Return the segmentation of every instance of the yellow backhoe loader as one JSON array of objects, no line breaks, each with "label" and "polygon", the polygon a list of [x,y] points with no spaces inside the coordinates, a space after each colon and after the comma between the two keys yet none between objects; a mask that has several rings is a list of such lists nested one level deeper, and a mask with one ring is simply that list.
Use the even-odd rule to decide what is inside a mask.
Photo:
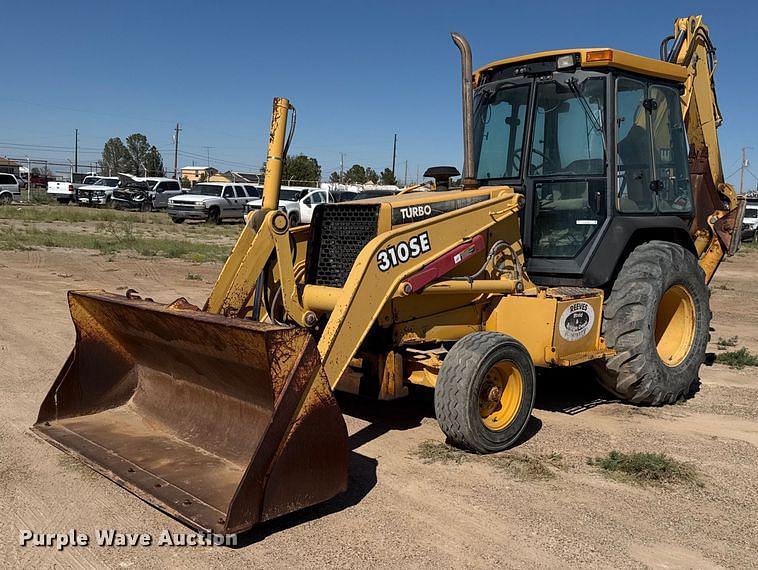
[{"label": "yellow backhoe loader", "polygon": [[71,291],[68,298],[76,333],[76,345],[42,405],[34,431],[140,497],[196,528],[217,533],[239,533],[261,522],[327,500],[347,488],[347,430],[332,391],[341,390],[385,400],[406,396],[409,384],[433,388],[437,421],[451,443],[479,453],[498,452],[516,443],[530,416],[535,396],[535,367],[568,367],[591,362],[602,384],[619,398],[646,405],[670,404],[695,393],[710,333],[709,283],[722,259],[738,249],[744,202],[724,180],[716,130],[721,121],[714,90],[715,52],[706,26],[698,16],[676,20],[674,33],[661,44],[661,61],[606,48],[558,50],[501,60],[472,72],[470,47],[462,35],[452,34],[462,58],[464,157],[462,187],[450,187],[456,168],[430,168],[436,189],[410,188],[396,196],[320,205],[309,227],[291,227],[278,202],[290,101],[274,99],[262,207],[246,216],[244,228],[203,308],[179,299],[170,304],[98,291]]}]

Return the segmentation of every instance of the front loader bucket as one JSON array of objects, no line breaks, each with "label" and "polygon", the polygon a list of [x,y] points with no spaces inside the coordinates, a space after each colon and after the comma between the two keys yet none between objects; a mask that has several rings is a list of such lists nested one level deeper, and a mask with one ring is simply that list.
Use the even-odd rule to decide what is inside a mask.
[{"label": "front loader bucket", "polygon": [[76,345],[42,405],[33,431],[145,500],[195,528],[219,534],[242,532],[258,523],[327,500],[347,488],[347,428],[322,371],[314,339],[306,329],[271,325],[202,312],[181,299],[169,306],[102,292],[69,292],[69,304],[76,331]]}]

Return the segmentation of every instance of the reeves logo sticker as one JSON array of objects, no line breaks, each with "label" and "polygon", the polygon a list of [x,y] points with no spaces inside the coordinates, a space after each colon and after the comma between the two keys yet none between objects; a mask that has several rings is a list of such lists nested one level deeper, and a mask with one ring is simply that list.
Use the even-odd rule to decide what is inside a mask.
[{"label": "reeves logo sticker", "polygon": [[427,231],[412,237],[406,241],[402,241],[396,245],[389,246],[377,253],[377,264],[379,269],[384,272],[421,255],[431,250],[430,240]]},{"label": "reeves logo sticker", "polygon": [[581,339],[589,333],[593,326],[595,318],[593,306],[586,302],[576,302],[568,306],[563,312],[559,321],[559,332],[561,337],[568,341],[575,341]]}]

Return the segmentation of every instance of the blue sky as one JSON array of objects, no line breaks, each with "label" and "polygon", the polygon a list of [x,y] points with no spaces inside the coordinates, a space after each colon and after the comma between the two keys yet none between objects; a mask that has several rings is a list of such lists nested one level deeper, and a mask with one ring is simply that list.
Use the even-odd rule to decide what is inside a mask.
[{"label": "blue sky", "polygon": [[391,164],[393,132],[398,134],[398,174],[402,177],[406,159],[410,179],[430,165],[461,163],[459,58],[448,32],[462,31],[472,44],[475,66],[510,55],[563,47],[609,46],[657,58],[659,39],[671,32],[674,17],[703,12],[718,50],[717,83],[725,124],[720,131],[727,175],[738,167],[740,147],[750,146],[758,164],[757,118],[758,54],[754,25],[758,15],[758,3],[752,2],[507,2],[462,1],[412,2],[254,2],[250,1],[180,2],[130,0],[126,1],[5,2],[0,48],[5,64],[0,90],[0,155],[64,160],[72,157],[73,130],[80,129],[81,163],[97,160],[106,139],[141,131],[163,152],[167,168],[173,166],[172,135],[175,122],[182,123],[180,165],[203,162],[209,152],[214,166],[246,171],[264,161],[271,99],[275,96],[288,96],[298,109],[298,129],[292,151],[316,156],[326,175],[339,167],[339,152],[345,153],[346,168],[356,162],[379,169]]}]

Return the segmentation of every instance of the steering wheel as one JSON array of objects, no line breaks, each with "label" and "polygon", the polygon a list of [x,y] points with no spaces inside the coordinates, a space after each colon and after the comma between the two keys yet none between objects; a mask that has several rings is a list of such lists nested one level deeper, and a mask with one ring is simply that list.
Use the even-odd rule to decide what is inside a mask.
[{"label": "steering wheel", "polygon": [[[551,165],[555,162],[547,157],[544,152],[534,148],[530,151],[542,158],[542,162],[538,165],[530,164],[532,170],[536,170],[541,169],[546,165]],[[514,151],[513,156],[514,160],[517,160],[517,169],[520,170],[522,157],[523,147]]]}]

